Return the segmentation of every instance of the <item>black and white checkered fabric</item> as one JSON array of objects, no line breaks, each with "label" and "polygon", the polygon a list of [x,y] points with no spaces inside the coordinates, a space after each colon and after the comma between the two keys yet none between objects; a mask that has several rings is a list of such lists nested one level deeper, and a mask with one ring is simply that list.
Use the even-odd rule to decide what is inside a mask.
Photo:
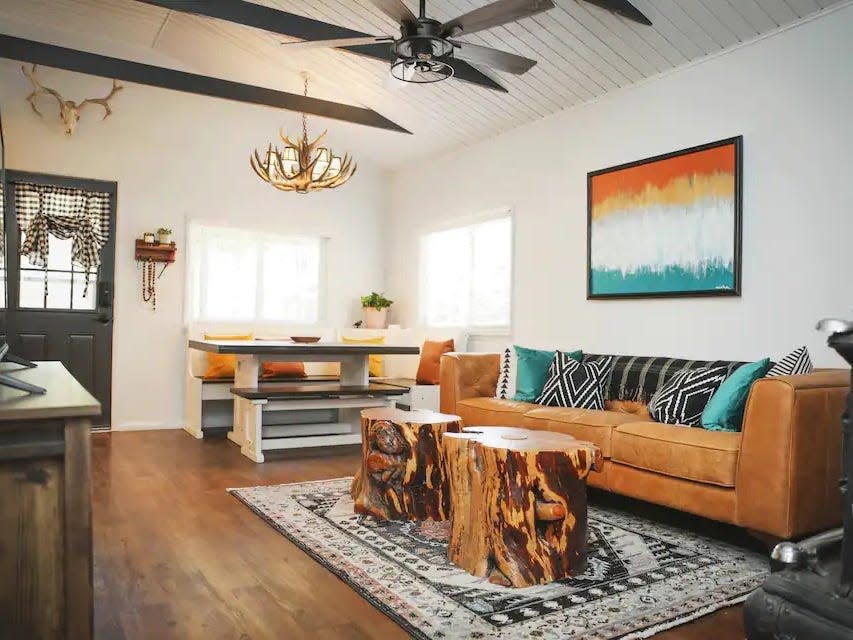
[{"label": "black and white checkered fabric", "polygon": [[[666,357],[633,356],[625,355],[613,355],[613,369],[607,384],[605,399],[610,400],[636,401],[646,404],[669,380],[672,376],[683,369],[726,367],[728,376],[745,363],[734,361],[706,361],[681,359]],[[593,354],[584,354],[584,361],[596,360],[604,356]]]},{"label": "black and white checkered fabric", "polygon": [[21,254],[27,256],[31,263],[47,269],[49,254],[48,236],[52,235],[60,239],[72,239],[72,262],[88,272],[100,265],[100,252],[110,235],[110,194],[57,186],[26,183],[14,183],[16,216],[19,227],[23,235]]},{"label": "black and white checkered fabric", "polygon": [[648,405],[649,412],[654,420],[661,423],[694,426],[701,426],[701,417],[707,403],[728,375],[727,367],[684,369],[675,373],[669,380],[652,398]]},{"label": "black and white checkered fabric", "polygon": [[569,407],[600,410],[604,409],[605,393],[605,386],[612,367],[613,357],[605,357],[581,363],[573,359],[568,353],[557,351],[549,368],[548,377],[541,394],[536,398],[535,403],[550,406]]},{"label": "black and white checkered fabric", "polygon": [[768,372],[765,376],[770,377],[788,375],[796,375],[812,373],[814,368],[806,346],[802,346],[788,354],[775,364]]}]

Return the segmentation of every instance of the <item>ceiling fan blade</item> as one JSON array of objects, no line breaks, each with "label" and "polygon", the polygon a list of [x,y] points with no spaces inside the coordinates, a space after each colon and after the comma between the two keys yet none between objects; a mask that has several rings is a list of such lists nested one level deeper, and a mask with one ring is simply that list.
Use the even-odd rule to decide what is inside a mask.
[{"label": "ceiling fan blade", "polygon": [[629,19],[647,26],[652,26],[651,20],[633,4],[628,0],[586,0],[586,1]]},{"label": "ceiling fan blade", "polygon": [[280,43],[290,51],[302,50],[320,48],[332,48],[373,44],[384,42],[392,42],[395,38],[388,36],[367,36],[363,37],[345,38],[322,40],[311,40],[288,42]]},{"label": "ceiling fan blade", "polygon": [[447,22],[442,25],[442,33],[443,37],[459,35],[463,33],[467,34],[498,26],[543,12],[555,6],[552,0],[497,0],[497,1],[467,13]]},{"label": "ceiling fan blade", "polygon": [[403,0],[369,0],[375,7],[394,20],[399,24],[406,22],[415,22],[417,19],[411,10],[404,4]]},{"label": "ceiling fan blade", "polygon": [[537,61],[514,54],[487,47],[460,41],[450,40],[455,48],[453,54],[455,58],[465,60],[472,63],[484,65],[494,69],[518,75],[524,74],[537,64]]}]

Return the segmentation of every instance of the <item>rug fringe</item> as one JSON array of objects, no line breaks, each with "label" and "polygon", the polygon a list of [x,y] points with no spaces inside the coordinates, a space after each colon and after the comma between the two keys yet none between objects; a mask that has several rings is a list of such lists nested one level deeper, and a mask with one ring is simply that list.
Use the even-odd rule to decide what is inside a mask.
[{"label": "rug fringe", "polygon": [[261,487],[266,487],[283,486],[295,484],[313,484],[324,483],[342,480],[352,480],[353,476],[345,476],[334,478],[330,478],[311,481],[302,481],[294,483],[277,483],[269,485],[254,485],[245,487],[227,488],[224,490],[227,492],[232,493],[236,491]]},{"label": "rug fringe", "polygon": [[698,619],[716,611],[736,605],[746,600],[750,594],[745,594],[725,601],[712,604],[684,616],[661,623],[620,637],[620,640],[642,640],[653,636],[661,632],[687,623]]}]

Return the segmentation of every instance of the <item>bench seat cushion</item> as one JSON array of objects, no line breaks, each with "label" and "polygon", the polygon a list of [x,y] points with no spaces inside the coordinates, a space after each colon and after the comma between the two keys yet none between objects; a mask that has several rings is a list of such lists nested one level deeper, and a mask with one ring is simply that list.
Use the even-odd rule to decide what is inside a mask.
[{"label": "bench seat cushion", "polygon": [[621,425],[613,431],[611,446],[611,458],[613,462],[686,480],[725,487],[734,487],[740,443],[740,433],[707,431],[703,429],[649,422],[634,422]]},{"label": "bench seat cushion", "polygon": [[643,420],[642,416],[624,412],[557,407],[544,407],[537,406],[525,414],[523,422],[524,427],[558,432],[574,436],[578,439],[594,443],[602,450],[602,455],[606,458],[611,458],[611,433],[619,425]]}]

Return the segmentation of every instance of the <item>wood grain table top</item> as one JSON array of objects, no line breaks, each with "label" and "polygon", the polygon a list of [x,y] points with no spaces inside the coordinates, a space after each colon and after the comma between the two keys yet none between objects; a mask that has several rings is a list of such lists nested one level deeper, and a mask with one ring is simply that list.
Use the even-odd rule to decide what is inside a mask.
[{"label": "wood grain table top", "polygon": [[0,385],[0,422],[19,420],[37,420],[72,417],[98,416],[101,411],[100,403],[74,378],[60,362],[45,361],[37,363],[35,368],[24,368],[14,363],[0,363],[0,372],[16,379],[45,388],[47,392],[43,394],[34,394]]}]

